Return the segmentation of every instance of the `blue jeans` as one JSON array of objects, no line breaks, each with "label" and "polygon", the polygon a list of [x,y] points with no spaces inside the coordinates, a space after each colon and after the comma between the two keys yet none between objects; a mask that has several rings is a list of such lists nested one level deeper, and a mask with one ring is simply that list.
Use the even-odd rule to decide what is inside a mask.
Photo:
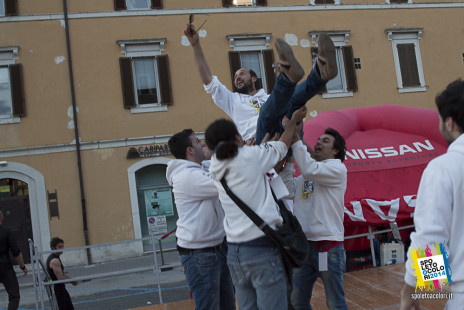
[{"label": "blue jeans", "polygon": [[290,120],[294,112],[306,104],[311,98],[322,90],[325,84],[325,83],[321,78],[315,67],[310,73],[306,79],[306,80],[295,86],[284,74],[280,74],[277,78],[272,92],[267,100],[263,105],[260,110],[255,138],[255,144],[260,144],[265,135],[269,132],[272,137],[277,132],[282,132],[281,123],[281,119],[285,114]]},{"label": "blue jeans", "polygon": [[184,272],[188,284],[193,296],[196,310],[215,310],[220,309],[231,310],[235,310],[235,294],[226,260],[226,254],[220,251],[214,252],[203,252],[186,255],[179,255],[181,264],[184,268]]},{"label": "blue jeans", "polygon": [[345,268],[344,249],[342,243],[328,251],[328,271],[319,272],[319,251],[315,246],[310,244],[308,257],[302,267],[293,270],[293,290],[291,296],[291,303],[295,310],[306,310],[311,309],[310,301],[314,284],[319,275],[322,279],[325,290],[327,307],[332,310],[335,309],[348,309],[345,300],[343,285],[343,275]]},{"label": "blue jeans", "polygon": [[231,275],[236,291],[238,305],[240,310],[253,310],[257,309],[262,310],[287,310],[287,281],[285,272],[281,257],[276,247],[248,246],[241,244],[234,244],[228,243],[228,251],[227,260]]}]

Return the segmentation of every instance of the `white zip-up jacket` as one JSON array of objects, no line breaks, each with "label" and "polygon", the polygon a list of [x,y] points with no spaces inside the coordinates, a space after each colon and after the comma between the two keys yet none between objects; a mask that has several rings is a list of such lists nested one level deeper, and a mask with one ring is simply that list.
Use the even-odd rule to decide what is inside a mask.
[{"label": "white zip-up jacket", "polygon": [[222,109],[233,121],[236,125],[238,130],[244,141],[248,140],[255,137],[256,130],[260,107],[266,102],[269,96],[262,88],[253,96],[246,95],[231,91],[218,80],[217,76],[213,76],[211,81],[208,85],[204,85],[205,91],[212,96],[212,98],[216,105]]},{"label": "white zip-up jacket", "polygon": [[216,246],[223,242],[225,235],[223,224],[224,214],[218,198],[218,191],[213,181],[201,165],[191,161],[179,159],[169,161],[167,165],[166,176],[168,182],[173,188],[175,202],[179,218],[177,222],[177,227],[176,236],[178,245],[185,248],[194,249]]},{"label": "white zip-up jacket", "polygon": [[287,152],[287,146],[282,142],[276,141],[262,144],[258,146],[244,146],[239,148],[237,156],[232,159],[224,160],[218,160],[214,154],[212,158],[210,169],[211,176],[215,182],[218,189],[220,200],[225,213],[224,227],[227,237],[227,241],[235,243],[241,243],[256,239],[265,235],[232,200],[225,191],[220,181],[224,175],[227,183],[232,192],[237,196],[254,211],[270,226],[274,228],[282,224],[282,218],[279,211],[279,208],[274,199],[271,192],[268,178],[266,174],[279,160],[283,159]]},{"label": "white zip-up jacket", "polygon": [[337,241],[344,241],[344,228],[343,224],[344,214],[344,196],[347,185],[347,169],[340,159],[329,159],[318,162],[311,157],[303,143],[300,140],[292,145],[293,155],[301,173],[297,178],[293,178],[294,171],[290,164],[286,166],[280,175],[285,183],[290,194],[289,197],[294,199],[293,212],[299,221],[308,240],[313,241],[320,241],[324,240]]},{"label": "white zip-up jacket", "polygon": [[[420,247],[425,249],[427,245],[435,246],[436,242],[444,243],[449,256],[449,264],[452,272],[451,279],[455,283],[451,285],[451,292],[464,292],[464,227],[463,223],[464,215],[464,134],[461,134],[449,147],[446,153],[430,161],[423,173],[419,187],[414,215],[415,231],[411,235],[411,244],[407,254],[410,259],[410,249],[416,250]],[[409,285],[415,287],[417,279],[411,266],[411,261],[407,260],[406,265],[405,282]]]}]

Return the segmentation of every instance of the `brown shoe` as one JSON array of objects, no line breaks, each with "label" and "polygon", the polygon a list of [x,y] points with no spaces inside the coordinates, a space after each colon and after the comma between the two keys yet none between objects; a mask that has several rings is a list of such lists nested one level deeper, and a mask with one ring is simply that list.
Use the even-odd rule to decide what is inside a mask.
[{"label": "brown shoe", "polygon": [[291,48],[283,39],[277,38],[275,44],[276,49],[280,60],[279,65],[279,71],[285,74],[290,81],[296,84],[303,78],[304,74],[304,70],[298,62],[295,57]]},{"label": "brown shoe", "polygon": [[336,53],[334,44],[328,35],[324,33],[320,33],[318,39],[318,57],[317,62],[320,74],[323,81],[328,81],[332,79],[337,76],[338,71],[336,57]]}]

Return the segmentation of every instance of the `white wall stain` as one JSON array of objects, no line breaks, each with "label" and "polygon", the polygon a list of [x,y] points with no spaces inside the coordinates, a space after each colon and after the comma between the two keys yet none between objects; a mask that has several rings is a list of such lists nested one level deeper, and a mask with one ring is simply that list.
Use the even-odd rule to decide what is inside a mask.
[{"label": "white wall stain", "polygon": [[73,130],[75,128],[74,125],[74,121],[73,120],[69,120],[68,123],[67,128]]},{"label": "white wall stain", "polygon": [[207,35],[207,31],[205,29],[201,29],[198,33],[199,37],[205,38]]},{"label": "white wall stain", "polygon": [[[74,115],[72,106],[73,105],[69,106],[67,111],[67,115],[70,120],[68,122],[67,128],[73,130],[74,130]],[[76,111],[79,112],[79,108],[77,107],[76,106]]]},{"label": "white wall stain", "polygon": [[60,21],[62,27],[65,28],[65,21],[66,20],[62,19]]},{"label": "white wall stain", "polygon": [[285,37],[285,41],[291,46],[297,46],[298,44],[298,39],[296,35],[292,34],[286,33],[284,39]]},{"label": "white wall stain", "polygon": [[181,44],[184,46],[189,46],[190,44],[189,40],[188,39],[185,35],[182,35],[181,38]]},{"label": "white wall stain", "polygon": [[309,115],[313,118],[317,116],[318,114],[319,113],[315,110],[311,110],[313,111],[310,111]]},{"label": "white wall stain", "polygon": [[310,41],[307,39],[303,39],[301,40],[300,41],[300,46],[306,48],[310,47]]},{"label": "white wall stain", "polygon": [[114,149],[108,148],[106,149],[98,149],[94,151],[100,156],[102,160],[105,160],[113,155],[114,151]]},{"label": "white wall stain", "polygon": [[55,57],[55,63],[58,64],[62,63],[65,59],[65,57],[63,56],[59,56]]}]

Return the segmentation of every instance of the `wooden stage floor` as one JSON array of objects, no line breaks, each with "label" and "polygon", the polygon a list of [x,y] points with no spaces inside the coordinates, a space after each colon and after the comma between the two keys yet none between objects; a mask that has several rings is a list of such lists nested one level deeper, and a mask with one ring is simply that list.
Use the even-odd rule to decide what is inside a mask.
[{"label": "wooden stage floor", "polygon": [[[370,309],[377,310],[393,310],[399,309],[400,303],[400,292],[403,284],[404,270],[404,264],[393,265],[345,273],[344,280],[344,287],[347,304],[349,309],[358,310]],[[191,310],[195,309],[193,300],[186,300],[172,303],[139,308],[136,310]],[[314,287],[311,303],[314,310],[326,310],[325,295],[323,285],[319,278]],[[421,300],[421,305],[430,310],[444,309],[447,300]]]}]

